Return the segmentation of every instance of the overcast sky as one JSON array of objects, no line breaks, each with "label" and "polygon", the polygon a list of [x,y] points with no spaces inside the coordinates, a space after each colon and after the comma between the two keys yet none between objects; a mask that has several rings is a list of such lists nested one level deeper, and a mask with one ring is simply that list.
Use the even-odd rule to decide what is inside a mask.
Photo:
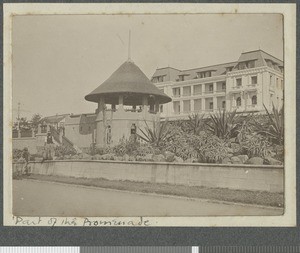
[{"label": "overcast sky", "polygon": [[21,115],[30,118],[35,112],[46,116],[64,113],[81,113],[94,112],[96,104],[85,100],[84,97],[104,81],[128,58],[128,31],[131,30],[131,58],[150,79],[156,68],[169,66],[181,69],[186,69],[236,61],[242,52],[255,50],[260,48],[282,60],[283,56],[283,30],[281,16],[274,14],[229,14],[223,15],[207,14],[180,15],[59,15],[29,16],[14,16],[13,21],[13,99],[14,119],[16,115],[17,103],[21,102]]}]

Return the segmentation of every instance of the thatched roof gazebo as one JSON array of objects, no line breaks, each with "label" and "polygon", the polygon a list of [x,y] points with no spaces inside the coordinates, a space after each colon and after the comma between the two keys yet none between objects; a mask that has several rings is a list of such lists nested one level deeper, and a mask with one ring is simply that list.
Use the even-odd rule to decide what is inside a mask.
[{"label": "thatched roof gazebo", "polygon": [[156,103],[163,104],[171,101],[171,98],[162,91],[155,86],[146,76],[137,65],[136,65],[131,61],[126,61],[105,81],[89,94],[84,97],[88,101],[95,102],[99,103],[100,100],[104,99],[105,104],[120,104],[120,97],[123,97],[123,105],[143,105],[143,99],[147,98],[149,100],[150,96]]},{"label": "thatched roof gazebo", "polygon": [[[135,133],[139,130],[140,127],[145,127],[145,122],[150,123],[159,120],[159,105],[170,102],[171,98],[153,84],[146,76],[137,65],[136,65],[129,59],[125,62],[105,81],[89,94],[85,96],[85,100],[98,103],[98,107],[96,111],[97,116],[96,121],[96,146],[102,147],[108,145],[113,145],[118,143],[123,138],[130,139],[135,139],[136,137]],[[111,109],[108,109],[106,105],[111,105]]]}]

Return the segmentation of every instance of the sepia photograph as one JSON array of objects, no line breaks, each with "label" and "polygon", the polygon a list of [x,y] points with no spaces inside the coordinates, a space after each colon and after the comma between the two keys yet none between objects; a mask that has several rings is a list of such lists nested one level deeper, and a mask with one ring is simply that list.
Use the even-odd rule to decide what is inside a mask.
[{"label": "sepia photograph", "polygon": [[[118,14],[100,12],[91,14],[38,14],[14,15],[10,16],[11,66],[9,71],[11,98],[9,111],[11,120],[10,129],[6,130],[11,138],[10,148],[4,150],[10,158],[7,180],[12,188],[7,188],[12,217],[18,225],[25,224],[23,217],[85,217],[85,225],[94,223],[87,217],[138,217],[141,224],[144,217],[218,217],[243,216],[280,217],[287,213],[287,193],[288,181],[287,176],[295,171],[294,162],[287,166],[287,151],[294,152],[294,146],[286,140],[288,135],[293,133],[295,119],[294,102],[295,84],[286,82],[287,73],[291,77],[291,60],[286,53],[285,16],[281,13],[204,13],[148,13]],[[287,92],[293,95],[287,99]]]}]

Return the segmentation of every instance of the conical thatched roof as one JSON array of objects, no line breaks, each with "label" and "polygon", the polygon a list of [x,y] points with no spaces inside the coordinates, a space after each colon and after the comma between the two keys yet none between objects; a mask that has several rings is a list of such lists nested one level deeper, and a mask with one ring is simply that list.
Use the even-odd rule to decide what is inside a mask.
[{"label": "conical thatched roof", "polygon": [[118,104],[118,97],[120,94],[124,94],[124,104],[127,105],[141,104],[142,99],[143,95],[148,95],[153,98],[159,100],[160,104],[170,102],[171,98],[164,93],[155,86],[146,76],[140,69],[137,65],[130,61],[126,61],[104,82],[93,91],[89,94],[85,96],[86,100],[94,102],[98,102],[100,98],[105,98],[105,103],[110,104]]}]

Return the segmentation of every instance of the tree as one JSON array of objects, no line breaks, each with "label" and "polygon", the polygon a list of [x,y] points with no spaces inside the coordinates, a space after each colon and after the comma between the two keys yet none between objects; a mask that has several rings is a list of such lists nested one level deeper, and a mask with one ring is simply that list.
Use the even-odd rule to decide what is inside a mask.
[{"label": "tree", "polygon": [[31,119],[31,123],[32,127],[36,129],[38,127],[38,123],[39,125],[42,118],[43,117],[39,114],[34,114]]}]

